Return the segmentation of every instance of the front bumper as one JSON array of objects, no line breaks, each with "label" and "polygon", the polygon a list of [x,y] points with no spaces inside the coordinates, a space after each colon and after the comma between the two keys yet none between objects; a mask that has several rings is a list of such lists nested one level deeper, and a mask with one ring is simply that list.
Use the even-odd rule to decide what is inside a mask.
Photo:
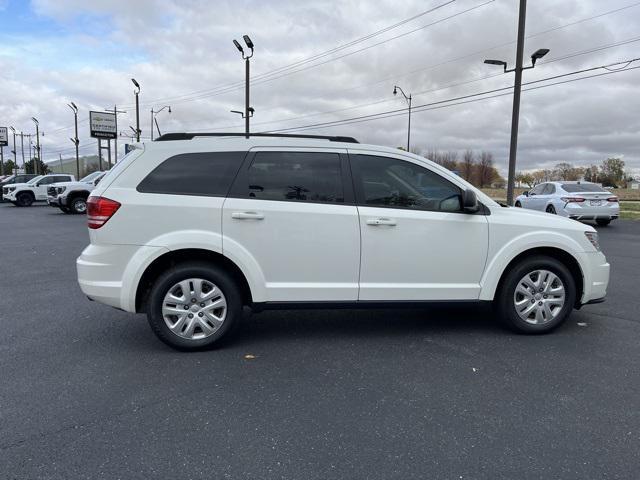
[{"label": "front bumper", "polygon": [[52,196],[48,196],[47,199],[48,206],[49,205],[53,207],[59,207],[62,205],[59,197],[58,196],[54,197]]},{"label": "front bumper", "polygon": [[610,274],[610,266],[602,252],[583,253],[583,293],[580,300],[580,304],[596,303],[598,300],[602,301],[606,295]]}]

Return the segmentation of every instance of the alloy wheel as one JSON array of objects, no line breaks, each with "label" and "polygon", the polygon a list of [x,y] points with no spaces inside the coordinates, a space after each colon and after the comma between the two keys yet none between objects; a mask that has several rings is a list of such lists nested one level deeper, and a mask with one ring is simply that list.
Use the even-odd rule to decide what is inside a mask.
[{"label": "alloy wheel", "polygon": [[198,340],[208,337],[218,331],[223,324],[227,314],[227,302],[223,292],[213,283],[207,280],[199,278],[189,278],[173,285],[165,295],[162,306],[162,315],[167,326],[175,335],[188,340]]},{"label": "alloy wheel", "polygon": [[513,300],[515,309],[519,317],[526,322],[532,324],[539,325],[547,323],[556,318],[562,310],[565,303],[566,296],[564,284],[558,276],[549,270],[535,270],[522,277],[515,288]]}]

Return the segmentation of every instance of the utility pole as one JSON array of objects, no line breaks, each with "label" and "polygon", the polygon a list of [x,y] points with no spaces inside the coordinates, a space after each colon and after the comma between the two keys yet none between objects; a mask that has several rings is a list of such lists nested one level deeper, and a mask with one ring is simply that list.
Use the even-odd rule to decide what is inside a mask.
[{"label": "utility pole", "polygon": [[140,136],[141,132],[140,128],[139,109],[139,100],[140,86],[138,82],[134,79],[132,78],[132,82],[136,88],[134,92],[135,96],[136,114],[136,141],[139,142],[140,140]]},{"label": "utility pole", "polygon": [[24,173],[26,173],[25,157],[24,152],[24,133],[22,132],[20,133],[21,141],[21,152],[22,156],[23,166]]},{"label": "utility pole", "polygon": [[154,133],[153,134],[154,126],[154,120],[158,132],[159,137],[161,134],[158,124],[156,116],[161,112],[166,109],[168,109],[168,113],[170,114],[172,113],[171,106],[167,105],[163,106],[163,107],[156,111],[154,111],[153,107],[151,110],[151,125],[150,123],[151,131],[150,129],[151,137],[150,136],[152,142],[153,141]]},{"label": "utility pole", "polygon": [[251,51],[250,55],[246,55],[242,47],[238,41],[234,39],[233,42],[236,47],[241,53],[242,57],[245,61],[245,107],[244,111],[245,127],[245,135],[248,139],[250,135],[250,116],[252,116],[253,110],[250,106],[250,59],[253,55],[254,51],[254,45],[248,35],[243,35],[243,38],[247,46]]},{"label": "utility pole", "polygon": [[9,129],[12,131],[13,137],[13,150],[10,152],[13,153],[14,159],[14,174],[17,174],[18,166],[17,162],[16,141],[16,131],[14,127],[10,125]]},{"label": "utility pole", "polygon": [[33,122],[35,123],[36,129],[36,142],[37,162],[34,158],[35,172],[37,175],[39,171],[40,156],[40,152],[39,133],[39,124],[38,120],[34,117],[32,117]]},{"label": "utility pole", "polygon": [[511,133],[508,170],[507,191],[507,204],[513,207],[517,149],[521,92],[523,70],[534,68],[536,61],[545,56],[549,51],[549,49],[539,49],[532,54],[531,58],[532,64],[523,68],[523,53],[525,36],[526,18],[526,0],[520,0],[519,5],[518,30],[516,52],[516,63],[514,68],[507,70],[507,63],[500,60],[485,60],[483,63],[503,66],[505,73],[515,72]]}]

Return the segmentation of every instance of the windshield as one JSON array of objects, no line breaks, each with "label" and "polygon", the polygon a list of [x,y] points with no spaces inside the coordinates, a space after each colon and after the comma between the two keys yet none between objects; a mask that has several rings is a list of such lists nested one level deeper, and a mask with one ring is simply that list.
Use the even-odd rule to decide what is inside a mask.
[{"label": "windshield", "polygon": [[40,180],[40,179],[44,177],[41,175],[36,177],[35,177],[27,182],[28,185],[30,185],[34,184]]},{"label": "windshield", "polygon": [[581,192],[592,192],[605,193],[609,193],[608,191],[599,186],[595,184],[589,183],[584,183],[582,184],[563,184],[562,187],[565,191],[570,193]]},{"label": "windshield", "polygon": [[100,171],[96,171],[96,172],[91,173],[86,176],[79,181],[84,182],[90,182],[94,180],[99,176],[103,174],[104,173]]}]

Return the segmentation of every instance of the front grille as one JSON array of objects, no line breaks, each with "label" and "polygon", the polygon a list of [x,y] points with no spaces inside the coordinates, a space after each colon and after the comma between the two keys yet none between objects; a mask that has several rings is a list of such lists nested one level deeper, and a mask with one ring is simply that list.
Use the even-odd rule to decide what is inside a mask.
[{"label": "front grille", "polygon": [[48,195],[52,196],[56,196],[57,194],[56,187],[49,186],[47,190]]},{"label": "front grille", "polygon": [[5,195],[9,193],[9,188],[7,187],[3,187],[3,195]]}]

